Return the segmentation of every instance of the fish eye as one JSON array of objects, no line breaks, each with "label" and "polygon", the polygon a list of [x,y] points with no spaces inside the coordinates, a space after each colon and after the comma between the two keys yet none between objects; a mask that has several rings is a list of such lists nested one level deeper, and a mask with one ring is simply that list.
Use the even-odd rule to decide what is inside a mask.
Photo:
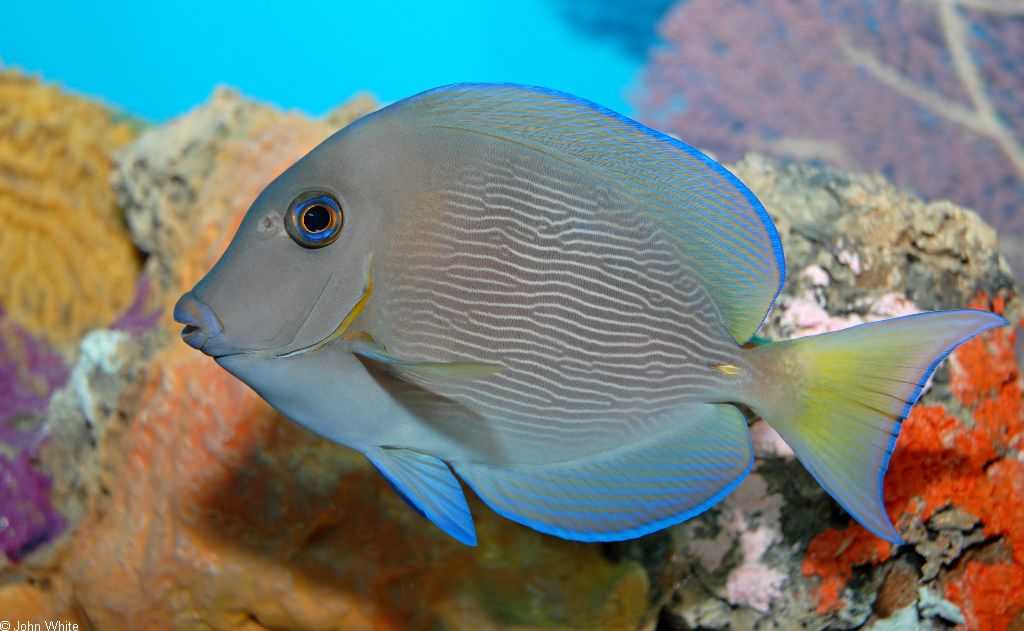
[{"label": "fish eye", "polygon": [[302,193],[291,203],[285,217],[285,223],[288,233],[295,242],[304,247],[311,248],[320,248],[333,243],[341,233],[344,217],[342,209],[336,198],[328,193],[315,191]]}]

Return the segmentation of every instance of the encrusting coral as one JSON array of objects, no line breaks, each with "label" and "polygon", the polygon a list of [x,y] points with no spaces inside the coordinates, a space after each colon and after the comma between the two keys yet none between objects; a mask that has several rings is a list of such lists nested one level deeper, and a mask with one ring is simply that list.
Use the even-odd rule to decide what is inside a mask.
[{"label": "encrusting coral", "polygon": [[0,301],[13,323],[54,345],[77,341],[86,330],[107,325],[131,302],[140,261],[109,184],[112,151],[130,142],[135,134],[132,124],[117,121],[113,112],[98,103],[73,95],[12,70],[0,70],[0,225]]}]

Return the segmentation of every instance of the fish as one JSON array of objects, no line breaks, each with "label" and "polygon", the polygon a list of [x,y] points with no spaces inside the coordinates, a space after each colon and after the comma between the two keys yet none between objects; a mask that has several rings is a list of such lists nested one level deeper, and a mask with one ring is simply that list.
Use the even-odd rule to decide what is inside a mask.
[{"label": "fish", "polygon": [[814,478],[852,517],[883,540],[901,542],[884,506],[883,481],[901,426],[938,364],[959,344],[1007,321],[997,314],[971,309],[929,312],[866,324],[821,335],[774,342],[756,337],[785,282],[785,260],[779,233],[759,199],[730,171],[686,143],[579,97],[549,89],[511,84],[459,84],[441,87],[396,102],[337,132],[281,174],[256,198],[219,261],[173,308],[184,341],[212,358],[286,416],[327,439],[361,452],[408,504],[455,540],[476,546],[475,527],[462,482],[498,514],[544,533],[579,542],[632,539],[686,521],[715,505],[739,485],[754,464],[747,416],[761,417],[781,435]]}]

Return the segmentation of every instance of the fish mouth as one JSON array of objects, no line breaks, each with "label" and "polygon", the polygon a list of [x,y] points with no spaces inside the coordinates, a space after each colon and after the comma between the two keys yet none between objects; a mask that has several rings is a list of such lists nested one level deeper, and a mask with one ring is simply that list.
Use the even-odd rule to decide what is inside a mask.
[{"label": "fish mouth", "polygon": [[223,334],[223,327],[213,310],[190,291],[183,295],[175,304],[173,315],[175,321],[185,325],[181,331],[180,336],[185,343],[209,356],[216,358],[243,352],[236,349],[232,349]]}]

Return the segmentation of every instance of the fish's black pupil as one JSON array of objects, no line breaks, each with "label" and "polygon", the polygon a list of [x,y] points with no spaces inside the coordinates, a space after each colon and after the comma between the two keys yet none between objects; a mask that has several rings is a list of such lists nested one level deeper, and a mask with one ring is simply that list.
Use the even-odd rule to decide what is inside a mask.
[{"label": "fish's black pupil", "polygon": [[323,231],[330,225],[331,217],[330,211],[323,204],[316,204],[311,206],[302,213],[302,224],[304,229],[311,233],[318,233]]}]

